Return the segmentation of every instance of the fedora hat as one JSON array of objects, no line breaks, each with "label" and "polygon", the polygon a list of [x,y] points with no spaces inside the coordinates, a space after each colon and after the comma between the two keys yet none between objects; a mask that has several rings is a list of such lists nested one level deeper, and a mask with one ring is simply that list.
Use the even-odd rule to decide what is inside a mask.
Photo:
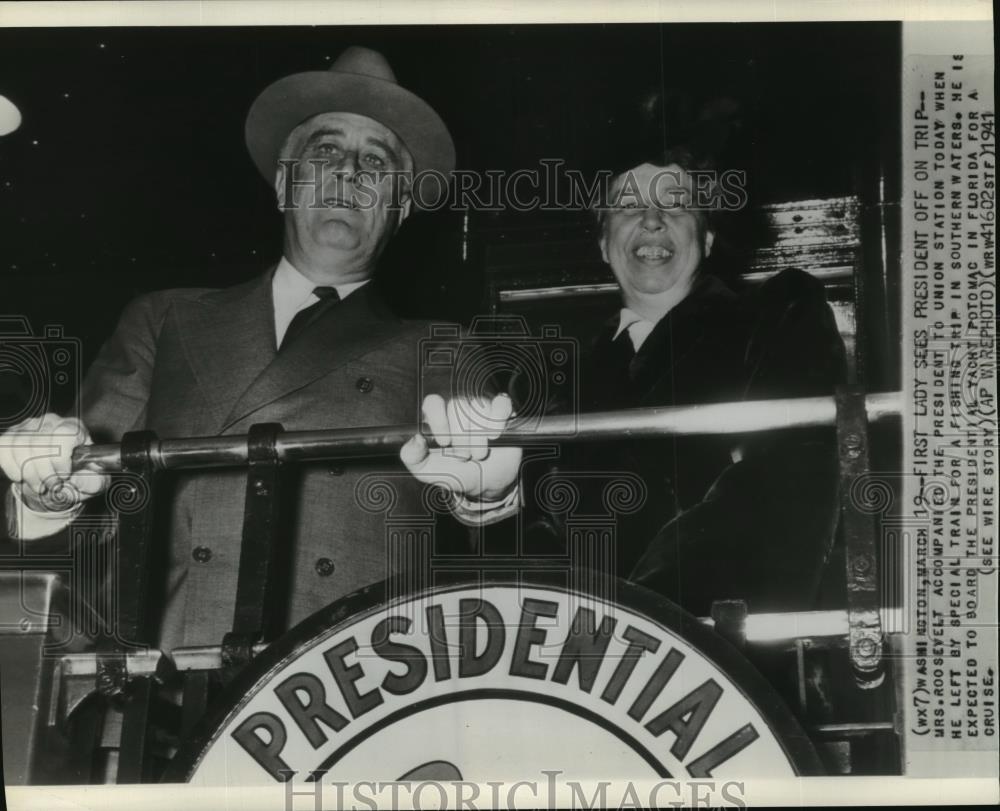
[{"label": "fedora hat", "polygon": [[[330,112],[346,112],[365,116],[379,122],[394,132],[408,149],[414,160],[414,172],[437,171],[447,176],[455,165],[455,151],[451,137],[443,121],[426,102],[397,83],[394,73],[383,55],[368,48],[353,46],[346,49],[328,70],[297,73],[279,79],[263,90],[253,103],[247,116],[245,133],[248,150],[258,170],[269,184],[273,183],[280,150],[289,133],[298,125],[314,115]],[[425,206],[434,205],[445,192],[445,182],[425,183],[421,188],[420,202]]]}]

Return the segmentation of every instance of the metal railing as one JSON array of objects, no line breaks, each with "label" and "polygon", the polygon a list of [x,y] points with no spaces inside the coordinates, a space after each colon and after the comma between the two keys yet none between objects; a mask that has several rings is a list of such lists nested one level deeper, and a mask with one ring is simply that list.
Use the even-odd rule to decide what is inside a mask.
[{"label": "metal railing", "polygon": [[[276,542],[276,494],[281,463],[394,456],[421,427],[416,424],[308,431],[285,431],[277,424],[254,425],[246,435],[161,439],[149,432],[125,435],[121,444],[83,446],[74,451],[74,467],[92,466],[143,478],[151,488],[157,471],[196,468],[249,467],[234,628],[219,645],[164,651],[128,649],[121,639],[142,639],[144,584],[150,558],[152,498],[139,513],[120,516],[119,568],[131,574],[119,599],[119,623],[127,633],[93,653],[62,656],[58,670],[64,683],[76,683],[76,702],[95,689],[109,698],[135,694],[140,698],[126,702],[118,780],[127,783],[145,778],[147,766],[144,750],[151,684],[170,674],[184,675],[185,713],[195,717],[207,702],[210,672],[228,680],[274,639],[276,629],[268,611],[282,599],[269,574],[286,548]],[[898,392],[865,394],[856,388],[843,388],[834,396],[641,409],[516,420],[492,445],[521,445],[600,441],[679,435],[736,435],[766,431],[826,426],[836,428],[841,484],[841,527],[846,555],[847,604],[844,610],[749,614],[744,603],[700,620],[725,638],[754,646],[777,646],[796,650],[801,696],[804,692],[804,638],[811,645],[847,648],[851,667],[860,688],[882,684],[883,627],[900,612],[879,604],[871,523],[850,504],[846,485],[867,468],[867,428],[901,416],[903,396]],[[892,722],[875,718],[844,724],[822,724],[814,730],[822,737],[856,735],[892,729]]]},{"label": "metal railing", "polygon": [[[515,420],[512,428],[490,444],[512,446],[523,444],[577,442],[676,435],[716,435],[749,433],[782,429],[836,425],[837,405],[833,396],[670,407],[641,408],[619,411],[547,416],[534,420],[530,429],[520,428]],[[280,462],[371,457],[394,455],[420,428],[413,424],[363,428],[278,432],[274,449]],[[249,460],[247,435],[155,440],[149,453],[155,469],[200,468],[242,466]],[[77,447],[73,457],[75,466],[94,465],[109,471],[122,469],[120,445],[102,444]],[[865,409],[869,423],[881,422],[901,414],[901,392],[865,395]]]}]

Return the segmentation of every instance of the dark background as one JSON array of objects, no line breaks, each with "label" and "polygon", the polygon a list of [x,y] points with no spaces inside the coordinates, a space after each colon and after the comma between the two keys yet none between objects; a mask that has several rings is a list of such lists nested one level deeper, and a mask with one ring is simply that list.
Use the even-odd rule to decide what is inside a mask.
[{"label": "dark background", "polygon": [[[898,200],[898,135],[899,27],[895,22],[857,24],[617,25],[11,30],[0,30],[0,92],[21,108],[22,128],[0,140],[0,315],[26,316],[36,334],[48,323],[81,340],[84,368],[111,330],[123,303],[140,291],[177,286],[220,286],[240,282],[262,271],[280,257],[281,225],[270,189],[249,161],[243,139],[245,112],[262,87],[288,73],[325,68],[351,43],[376,48],[386,55],[402,83],[426,99],[448,123],[457,146],[459,168],[498,169],[536,168],[541,158],[558,158],[583,171],[624,165],[646,145],[691,136],[714,152],[724,166],[747,170],[752,204],[845,195],[882,177],[890,199]],[[483,307],[483,269],[477,251],[462,251],[463,212],[440,212],[411,218],[385,255],[379,278],[405,315],[466,319]],[[515,228],[544,232],[548,222],[542,214],[473,214],[465,239],[474,246],[478,234]],[[560,227],[586,229],[587,218],[571,213],[560,219]],[[736,226],[730,239],[752,239]]]}]

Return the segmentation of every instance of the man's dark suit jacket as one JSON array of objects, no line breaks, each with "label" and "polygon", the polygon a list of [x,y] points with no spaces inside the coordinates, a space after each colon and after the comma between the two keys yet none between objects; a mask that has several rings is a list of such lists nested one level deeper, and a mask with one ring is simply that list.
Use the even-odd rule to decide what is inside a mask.
[{"label": "man's dark suit jacket", "polygon": [[[833,429],[798,430],[739,436],[690,436],[565,445],[555,466],[565,480],[574,482],[581,494],[576,512],[606,513],[609,500],[600,492],[617,470],[635,474],[646,488],[639,509],[618,515],[613,553],[607,561],[615,574],[646,585],[699,615],[707,615],[713,599],[746,598],[752,611],[811,607],[835,528],[837,512],[837,460]],[[828,395],[845,376],[844,347],[820,283],[802,271],[785,271],[751,292],[739,296],[714,276],[701,275],[690,295],[661,320],[634,355],[626,332],[614,341],[618,313],[609,320],[581,364],[581,410],[591,412],[635,407],[670,406]],[[540,509],[536,497],[543,476],[552,476],[551,462],[533,465],[527,460],[523,490],[528,504],[522,527],[526,549],[571,554],[565,546],[568,514]]]},{"label": "man's dark suit jacket", "polygon": [[[163,438],[244,434],[253,423],[278,422],[287,430],[358,427],[415,422],[418,411],[418,339],[428,333],[424,324],[400,321],[387,309],[371,283],[324,310],[286,349],[276,352],[270,271],[246,283],[224,290],[180,289],[145,294],[128,305],[117,327],[86,376],[81,395],[82,416],[96,443],[119,441],[126,430],[151,429]],[[288,624],[295,623],[343,595],[389,576],[393,570],[385,514],[376,482],[387,480],[399,499],[395,508],[404,511],[409,501],[420,507],[420,488],[395,459],[376,463],[312,463],[287,471],[286,491],[294,495],[279,529],[281,542],[291,548]],[[246,477],[245,469],[180,472],[157,534],[166,547],[162,568],[153,574],[166,582],[158,638],[162,647],[219,643],[233,621]]]}]

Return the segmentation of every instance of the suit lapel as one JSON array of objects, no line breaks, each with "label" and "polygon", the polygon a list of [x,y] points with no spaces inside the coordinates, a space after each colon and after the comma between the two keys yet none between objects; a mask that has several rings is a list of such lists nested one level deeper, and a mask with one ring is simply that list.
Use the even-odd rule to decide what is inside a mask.
[{"label": "suit lapel", "polygon": [[368,352],[391,337],[398,329],[399,321],[390,312],[375,289],[373,283],[369,283],[343,300],[324,310],[297,336],[296,340],[280,353],[271,352],[271,359],[240,395],[221,427],[223,431],[254,412],[328,374],[335,369]]},{"label": "suit lapel", "polygon": [[619,316],[617,312],[613,317],[608,319],[590,348],[585,366],[581,389],[585,411],[597,411],[630,407],[634,405],[634,396],[631,381],[629,377],[629,362],[634,355],[621,349],[623,345],[614,338],[619,321]]},{"label": "suit lapel", "polygon": [[187,359],[213,410],[208,423],[214,425],[222,423],[232,406],[235,397],[245,390],[275,358],[274,323],[271,284],[273,269],[246,283],[210,293],[200,300],[177,309],[178,326]]}]

